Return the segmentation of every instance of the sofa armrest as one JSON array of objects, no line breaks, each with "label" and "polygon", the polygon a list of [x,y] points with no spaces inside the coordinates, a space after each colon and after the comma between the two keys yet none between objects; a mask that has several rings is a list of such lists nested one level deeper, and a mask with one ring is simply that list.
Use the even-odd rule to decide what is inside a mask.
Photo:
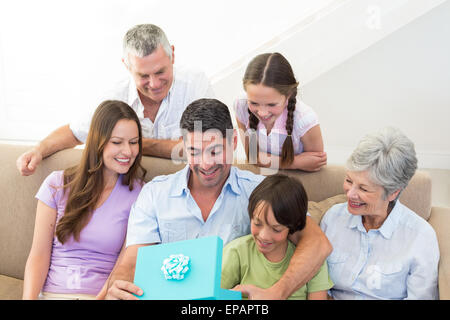
[{"label": "sofa armrest", "polygon": [[441,300],[450,300],[450,229],[450,208],[438,207],[433,207],[431,211],[431,215],[428,221],[432,226],[436,232],[439,244],[440,253],[439,272],[439,292]]}]

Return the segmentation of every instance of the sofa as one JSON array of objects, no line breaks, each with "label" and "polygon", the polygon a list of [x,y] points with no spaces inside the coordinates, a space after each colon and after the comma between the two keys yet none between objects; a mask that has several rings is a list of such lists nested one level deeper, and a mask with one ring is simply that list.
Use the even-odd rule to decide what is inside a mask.
[{"label": "sofa", "polygon": [[[82,149],[70,149],[58,152],[44,160],[33,175],[27,177],[21,176],[16,168],[16,160],[20,155],[32,147],[23,145],[0,144],[1,165],[0,170],[0,299],[21,299],[22,295],[24,270],[27,258],[32,242],[37,201],[35,195],[45,177],[52,171],[64,169],[77,163],[81,155]],[[431,179],[427,174],[418,170],[399,200],[429,222],[435,230],[437,234],[441,256],[439,266],[439,287],[440,299],[450,299],[450,208],[431,207]],[[324,212],[335,203],[346,202],[342,187],[345,171],[344,166],[328,165],[318,172],[310,173],[291,170],[282,172],[288,175],[297,177],[302,181],[308,194],[309,202],[309,212],[318,223]],[[186,164],[180,163],[175,163],[170,160],[152,157],[143,157],[143,165],[147,170],[147,181],[158,175],[169,174],[181,169]],[[274,173],[273,171],[246,164],[236,164],[237,167],[266,175]]]}]

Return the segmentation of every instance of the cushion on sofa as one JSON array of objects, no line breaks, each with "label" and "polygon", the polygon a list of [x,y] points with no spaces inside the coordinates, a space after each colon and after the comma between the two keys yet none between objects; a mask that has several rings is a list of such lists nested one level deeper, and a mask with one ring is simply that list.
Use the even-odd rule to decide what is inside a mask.
[{"label": "cushion on sofa", "polygon": [[436,233],[438,240],[440,253],[439,270],[439,292],[441,300],[450,300],[450,257],[448,254],[450,251],[450,231],[449,233],[450,219],[449,208],[433,207],[431,216],[428,222],[429,222],[434,229]]},{"label": "cushion on sofa", "polygon": [[22,299],[23,284],[23,280],[18,279],[1,275],[0,276],[0,300],[18,300]]},{"label": "cushion on sofa", "polygon": [[343,203],[347,201],[347,198],[345,194],[341,194],[334,196],[321,201],[320,202],[308,201],[308,211],[313,219],[313,220],[319,224],[324,214],[334,205],[339,203]]}]

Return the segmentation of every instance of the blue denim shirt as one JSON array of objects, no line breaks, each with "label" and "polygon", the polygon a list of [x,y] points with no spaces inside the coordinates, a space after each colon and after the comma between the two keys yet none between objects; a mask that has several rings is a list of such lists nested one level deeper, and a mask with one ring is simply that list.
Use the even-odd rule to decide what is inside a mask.
[{"label": "blue denim shirt", "polygon": [[188,166],[174,174],[156,177],[145,185],[133,206],[129,218],[126,245],[157,243],[165,243],[215,235],[220,236],[225,244],[236,238],[250,233],[250,221],[247,209],[249,197],[254,188],[266,177],[232,167],[228,178],[206,221],[203,220],[200,209],[191,194],[187,184],[190,172],[189,166]]},{"label": "blue denim shirt", "polygon": [[438,299],[438,293],[437,285],[438,277],[439,248],[435,231],[425,220],[397,201],[395,206],[379,229],[366,231],[362,223],[362,217],[350,214],[347,208],[347,203],[338,204],[329,209],[322,219],[320,226],[330,241],[333,247],[333,251],[327,259],[330,276],[335,285],[329,292],[336,299]]}]

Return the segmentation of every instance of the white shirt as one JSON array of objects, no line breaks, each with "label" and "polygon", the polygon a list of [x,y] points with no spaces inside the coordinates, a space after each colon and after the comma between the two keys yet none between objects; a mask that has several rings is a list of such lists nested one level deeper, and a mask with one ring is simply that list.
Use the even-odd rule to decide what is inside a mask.
[{"label": "white shirt", "polygon": [[[156,116],[154,124],[149,118],[144,118],[144,107],[139,97],[135,83],[131,76],[127,79],[122,80],[113,88],[103,96],[99,103],[105,100],[119,100],[124,102],[131,106],[137,114],[141,124],[144,138],[167,139],[177,139],[182,136],[179,126],[182,113],[189,104],[194,101],[201,98],[214,98],[214,93],[209,80],[203,72],[186,68],[180,69],[174,67],[174,73],[172,85],[167,96],[163,99]],[[95,109],[83,115],[78,119],[70,123],[70,127],[75,137],[81,142],[85,142],[88,134],[90,123]]]},{"label": "white shirt", "polygon": [[[264,125],[260,120],[257,127],[259,152],[260,151],[280,156],[284,142],[287,136],[286,125],[287,116],[288,112],[286,107],[280,116],[276,119],[273,127],[269,135]],[[294,149],[294,154],[297,155],[302,153],[304,148],[301,139],[311,128],[319,124],[318,116],[312,108],[299,99],[297,97],[297,102],[293,116],[294,119],[293,124],[292,138]],[[242,94],[241,97],[236,100],[233,107],[237,118],[246,128],[246,132],[251,132],[249,119],[250,115],[248,107],[248,102],[246,94]]]},{"label": "white shirt", "polygon": [[379,229],[366,231],[362,223],[362,217],[350,214],[345,203],[335,205],[327,211],[322,220],[320,226],[330,241],[333,247],[333,251],[327,259],[330,276],[335,285],[330,291],[334,299],[438,299],[438,276],[439,250],[437,238],[434,229],[421,217],[397,201],[395,206]]}]

